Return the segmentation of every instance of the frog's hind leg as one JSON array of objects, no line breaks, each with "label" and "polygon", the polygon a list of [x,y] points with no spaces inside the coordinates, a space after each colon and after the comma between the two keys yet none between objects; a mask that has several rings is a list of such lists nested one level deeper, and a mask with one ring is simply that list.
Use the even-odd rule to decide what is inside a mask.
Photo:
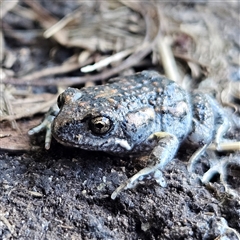
[{"label": "frog's hind leg", "polygon": [[204,174],[201,180],[203,184],[209,184],[212,178],[217,174],[219,174],[220,178],[220,181],[223,185],[225,189],[225,191],[232,195],[237,195],[239,194],[229,187],[229,185],[227,181],[227,174],[228,176],[227,170],[228,166],[233,164],[236,165],[240,166],[240,163],[239,156],[234,157],[232,156],[228,157],[224,157],[220,159],[216,158],[218,157],[209,160],[210,164],[210,166],[209,170],[205,173]]},{"label": "frog's hind leg", "polygon": [[228,130],[230,125],[227,117],[226,114],[223,109],[215,100],[210,97],[208,97],[211,104],[213,111],[214,109],[215,123],[215,127],[216,131],[212,142],[216,144],[216,149],[221,151],[219,144],[222,140],[224,135]]},{"label": "frog's hind leg", "polygon": [[214,106],[212,106],[212,102],[210,98],[206,94],[200,93],[196,93],[192,95],[192,125],[191,130],[188,135],[185,141],[187,144],[200,147],[192,156],[189,161],[188,168],[188,172],[193,172],[193,170],[197,161],[199,160],[200,156],[204,153],[214,137],[215,121],[215,117]]},{"label": "frog's hind leg", "polygon": [[[211,104],[212,109],[213,109],[215,121],[214,120],[215,126],[215,132],[213,136],[213,139],[211,143],[215,145],[217,151],[221,151],[220,146],[219,144],[222,142],[223,136],[227,131],[229,127],[229,121],[224,112],[224,111],[215,100],[209,97],[208,98],[210,99],[208,99]],[[217,157],[214,153],[215,157],[209,160],[210,164],[210,169],[204,174],[202,178],[202,182],[205,184],[209,183],[212,178],[218,173],[219,173],[221,181],[226,188],[227,190],[227,168],[228,162],[222,159],[217,159]],[[209,145],[211,144],[207,144],[207,148]]]},{"label": "frog's hind leg", "polygon": [[112,193],[111,198],[115,199],[122,190],[127,189],[134,188],[138,184],[145,178],[149,178],[150,177],[154,178],[157,182],[159,184],[163,187],[165,187],[166,183],[161,171],[165,168],[165,167],[173,158],[178,148],[179,144],[177,137],[171,134],[164,132],[159,132],[152,134],[148,139],[150,145],[153,141],[157,143],[149,157],[149,161],[146,167],[141,170],[133,176],[123,183]]},{"label": "frog's hind leg", "polygon": [[213,111],[214,121],[214,128],[215,130],[211,141],[207,142],[200,148],[194,153],[190,159],[188,167],[189,172],[193,172],[194,166],[197,161],[206,150],[211,158],[209,159],[210,167],[208,171],[203,174],[201,180],[203,184],[209,184],[212,178],[217,174],[219,174],[221,182],[225,188],[226,192],[231,194],[235,194],[235,191],[230,188],[227,182],[227,169],[230,164],[240,165],[240,161],[236,158],[230,157],[219,158],[212,150],[213,146],[216,151],[222,151],[221,144],[224,135],[228,130],[230,124],[228,119],[223,109],[219,105],[216,101],[208,96],[206,96],[210,104]]},{"label": "frog's hind leg", "polygon": [[[227,182],[228,172],[227,170],[228,166],[233,164],[236,165],[240,166],[240,161],[237,156],[235,158],[231,156],[229,157],[225,157],[219,158],[215,153],[215,157],[209,160],[210,166],[209,171],[205,172],[201,179],[203,184],[209,184],[212,178],[218,173],[220,177],[220,181],[223,185],[225,189],[225,191],[229,193],[229,194],[236,195],[236,192],[230,188]],[[214,99],[211,99],[211,103],[215,111],[215,122],[216,130],[211,146],[215,145],[216,152],[217,151],[223,151],[221,144],[222,143],[224,134],[228,131],[229,127],[229,121],[224,111],[223,110]],[[238,143],[238,150],[240,150],[240,143]],[[208,149],[207,151],[211,152],[213,151]]]},{"label": "frog's hind leg", "polygon": [[193,137],[196,142],[196,140],[201,141],[202,147],[197,150],[192,156],[189,161],[188,170],[192,173],[194,166],[199,158],[206,150],[210,144],[214,144],[217,150],[221,150],[219,145],[222,140],[223,136],[227,131],[229,127],[229,123],[228,119],[225,114],[224,110],[222,108],[214,99],[207,95],[198,93],[194,95],[193,106],[193,129],[195,130],[190,133],[188,138],[189,138],[191,142]]}]

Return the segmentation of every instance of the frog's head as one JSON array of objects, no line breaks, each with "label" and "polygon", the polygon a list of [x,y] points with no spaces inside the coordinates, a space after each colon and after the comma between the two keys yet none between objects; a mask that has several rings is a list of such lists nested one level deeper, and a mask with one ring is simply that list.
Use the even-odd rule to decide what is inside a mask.
[{"label": "frog's head", "polygon": [[[141,142],[141,139],[145,140],[150,134],[141,126],[148,127],[146,121],[146,117],[142,117],[139,110],[135,113],[139,116],[135,116],[133,112],[130,113],[127,107],[118,102],[114,98],[113,94],[104,92],[107,87],[97,86],[99,87],[84,88],[80,90],[72,88],[68,88],[65,92],[60,95],[58,99],[58,104],[60,111],[53,123],[52,128],[52,132],[55,139],[62,144],[65,145],[93,151],[103,151],[111,153],[119,153],[123,154],[131,151],[135,144]],[[145,110],[145,116],[150,116]]]}]

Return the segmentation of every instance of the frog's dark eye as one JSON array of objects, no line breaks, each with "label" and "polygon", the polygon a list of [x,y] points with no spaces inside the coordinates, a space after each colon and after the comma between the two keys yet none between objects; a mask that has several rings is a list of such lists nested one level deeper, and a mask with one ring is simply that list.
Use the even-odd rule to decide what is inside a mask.
[{"label": "frog's dark eye", "polygon": [[93,133],[95,134],[102,135],[106,133],[111,129],[112,123],[110,119],[106,117],[102,116],[100,116],[98,117],[92,118],[89,123],[90,128]]},{"label": "frog's dark eye", "polygon": [[59,108],[60,110],[64,104],[65,100],[63,94],[60,94],[58,97],[57,102],[57,104]]}]

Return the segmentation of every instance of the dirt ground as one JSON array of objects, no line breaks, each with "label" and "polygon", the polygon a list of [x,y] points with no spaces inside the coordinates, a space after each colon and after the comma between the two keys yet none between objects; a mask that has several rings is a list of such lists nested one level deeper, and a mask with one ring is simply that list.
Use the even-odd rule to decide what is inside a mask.
[{"label": "dirt ground", "polygon": [[[65,148],[56,143],[49,151],[39,151],[35,153],[15,154],[1,154],[0,159],[1,202],[0,235],[2,239],[128,239],[215,239],[219,236],[229,236],[225,239],[238,239],[233,231],[228,231],[227,225],[236,231],[240,231],[240,206],[239,199],[226,194],[221,184],[216,181],[209,187],[203,186],[197,176],[190,176],[186,169],[186,162],[182,161],[190,157],[185,153],[181,153],[175,161],[169,165],[164,173],[168,184],[167,188],[163,188],[154,183],[144,184],[133,190],[124,191],[116,200],[111,200],[110,195],[121,182],[141,168],[144,163],[135,159],[124,159],[103,154]],[[239,177],[234,176],[229,182],[237,189],[240,183]]]},{"label": "dirt ground", "polygon": [[[197,164],[194,173],[187,172],[187,162],[194,150],[182,148],[172,162],[167,167],[164,173],[167,183],[167,187],[163,188],[151,181],[144,183],[135,189],[123,191],[114,201],[110,197],[113,191],[125,180],[145,166],[144,158],[119,157],[97,152],[91,152],[64,147],[54,140],[49,151],[43,149],[43,136],[31,139],[31,144],[40,147],[36,150],[28,151],[17,151],[3,146],[0,155],[0,239],[137,239],[158,239],[191,240],[200,239],[210,240],[217,239],[232,240],[239,239],[240,229],[240,164],[228,166],[228,186],[235,191],[236,195],[228,194],[217,175],[207,187],[201,183],[200,177],[209,167],[209,157],[206,153]],[[34,38],[28,35],[31,47],[23,41],[17,42],[12,41],[10,29],[6,39],[8,49],[17,53],[18,60],[11,69],[17,72],[23,73],[24,63],[29,68],[27,72],[31,72],[33,66],[43,67],[56,65],[56,55],[48,62],[49,52],[55,43],[50,40]],[[240,23],[232,22],[229,14],[220,20],[226,24],[223,35],[235,46],[231,54],[240,53],[239,42],[237,30]],[[42,1],[43,6],[60,18],[74,9],[74,4],[54,3]],[[8,13],[2,27],[18,25],[18,30],[26,26],[30,29],[38,29],[29,19],[22,22],[12,13]],[[208,1],[197,3],[192,1],[192,3],[181,3],[181,11],[190,11],[194,13],[199,6],[208,11],[213,11],[213,4],[208,5]],[[39,122],[43,115],[39,114],[34,117],[25,117],[18,121],[19,126],[24,128],[25,134],[29,127],[29,121]],[[227,137],[236,140],[240,140],[240,127],[236,124],[229,131]],[[240,159],[240,152],[218,153],[218,158]],[[76,50],[58,46],[59,50],[58,57],[66,58]],[[47,87],[34,87],[34,92],[56,92],[56,87]],[[229,68],[233,74],[239,71],[239,65],[232,64]],[[240,11],[240,4],[236,4],[237,11],[234,7],[227,9],[234,14]],[[10,125],[6,121],[0,125],[2,131]],[[218,21],[222,17],[216,13],[212,14],[214,20]],[[236,112],[235,122],[240,122],[240,117]],[[220,10],[227,11],[226,7],[218,5]],[[168,5],[163,9],[169,9]],[[74,72],[69,75],[74,76]]]}]

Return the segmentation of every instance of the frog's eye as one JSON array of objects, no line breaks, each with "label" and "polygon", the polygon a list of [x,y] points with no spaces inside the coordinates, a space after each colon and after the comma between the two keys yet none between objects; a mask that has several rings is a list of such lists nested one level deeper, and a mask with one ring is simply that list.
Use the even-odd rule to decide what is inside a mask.
[{"label": "frog's eye", "polygon": [[58,106],[60,110],[64,104],[65,101],[64,98],[63,94],[61,94],[58,96],[57,103]]},{"label": "frog's eye", "polygon": [[112,125],[112,123],[110,119],[106,117],[102,116],[97,117],[93,118],[92,118],[89,123],[90,128],[93,133],[96,134],[101,135],[107,133],[110,129]]}]

